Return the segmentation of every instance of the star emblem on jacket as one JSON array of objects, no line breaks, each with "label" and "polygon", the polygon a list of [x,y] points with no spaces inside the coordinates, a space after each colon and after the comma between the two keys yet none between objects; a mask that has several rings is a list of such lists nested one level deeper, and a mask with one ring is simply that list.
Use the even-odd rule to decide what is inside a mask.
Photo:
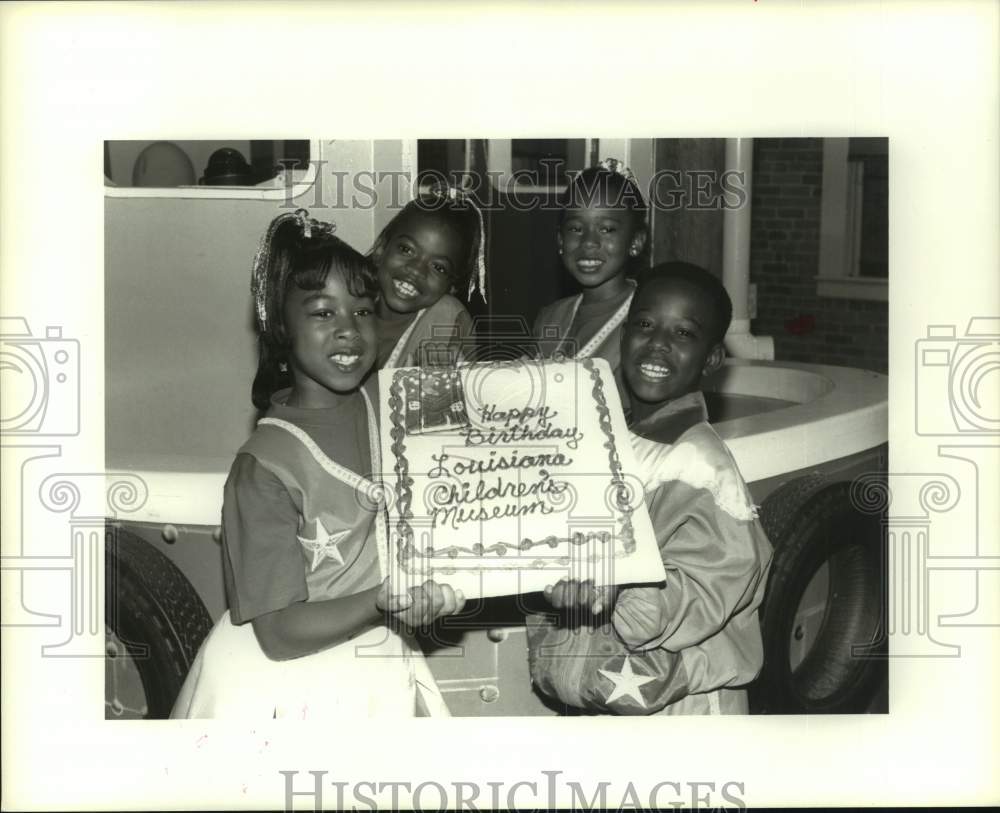
[{"label": "star emblem on jacket", "polygon": [[635,700],[642,708],[646,708],[646,704],[641,692],[641,686],[656,679],[655,677],[641,675],[634,673],[628,655],[625,654],[620,672],[615,672],[599,668],[598,672],[613,684],[613,688],[606,700],[608,704],[627,696]]},{"label": "star emblem on jacket", "polygon": [[[315,570],[322,561],[327,558],[340,565],[344,565],[344,558],[338,546],[350,533],[350,529],[329,532],[318,517],[312,521],[312,538],[300,534],[296,537],[306,550],[312,553],[311,570]],[[308,524],[302,528],[303,534],[309,530]]]}]

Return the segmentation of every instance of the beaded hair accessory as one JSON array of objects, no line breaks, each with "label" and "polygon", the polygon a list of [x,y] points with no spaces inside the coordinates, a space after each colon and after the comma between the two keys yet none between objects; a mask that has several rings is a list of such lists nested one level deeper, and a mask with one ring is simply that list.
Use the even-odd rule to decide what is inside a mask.
[{"label": "beaded hair accessory", "polygon": [[604,169],[614,174],[623,176],[625,180],[637,186],[638,180],[629,168],[625,166],[622,162],[615,158],[607,158],[600,162],[599,166]]},{"label": "beaded hair accessory", "polygon": [[265,333],[268,328],[268,307],[274,291],[279,290],[284,286],[289,269],[288,265],[279,269],[275,279],[269,279],[269,270],[272,264],[273,254],[273,240],[276,233],[285,224],[293,220],[298,226],[303,239],[332,235],[336,229],[335,224],[310,217],[306,209],[299,209],[292,213],[281,214],[274,219],[261,239],[253,261],[251,283],[251,292],[254,299],[257,328],[260,333]]},{"label": "beaded hair accessory", "polygon": [[478,284],[479,293],[485,304],[486,300],[486,267],[485,263],[486,243],[486,238],[483,215],[480,209],[469,194],[455,186],[438,183],[431,188],[431,194],[440,200],[449,200],[468,205],[474,210],[478,218],[479,234],[475,273],[470,278],[467,298],[470,302]]}]

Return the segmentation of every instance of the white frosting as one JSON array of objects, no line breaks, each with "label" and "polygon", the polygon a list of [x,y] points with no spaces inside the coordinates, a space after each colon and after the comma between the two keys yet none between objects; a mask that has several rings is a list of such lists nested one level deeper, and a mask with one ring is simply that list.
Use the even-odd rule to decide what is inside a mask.
[{"label": "white frosting", "polygon": [[433,388],[423,381],[427,373],[411,367],[380,371],[382,438],[391,528],[392,562],[399,566],[400,578],[440,580],[462,590],[468,598],[537,591],[563,577],[591,578],[601,583],[627,583],[663,579],[663,566],[646,508],[610,366],[604,358],[587,361],[543,361],[468,364],[451,371],[435,371]]}]

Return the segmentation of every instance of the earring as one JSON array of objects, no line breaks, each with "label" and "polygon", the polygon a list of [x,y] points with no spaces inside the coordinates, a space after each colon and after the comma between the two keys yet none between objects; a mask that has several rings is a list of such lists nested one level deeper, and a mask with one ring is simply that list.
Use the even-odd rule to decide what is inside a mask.
[{"label": "earring", "polygon": [[630,250],[629,254],[633,257],[637,257],[639,253],[639,249],[635,246],[633,246]]},{"label": "earring", "polygon": [[287,373],[288,371],[288,364],[285,362],[280,362],[279,365],[279,371],[283,373]]}]

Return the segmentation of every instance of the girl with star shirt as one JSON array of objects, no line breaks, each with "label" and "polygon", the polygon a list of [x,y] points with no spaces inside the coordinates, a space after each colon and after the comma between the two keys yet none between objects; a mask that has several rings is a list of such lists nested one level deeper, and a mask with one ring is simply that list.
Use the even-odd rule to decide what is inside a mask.
[{"label": "girl with star shirt", "polygon": [[612,368],[624,404],[628,395],[622,384],[620,364],[620,334],[635,288],[632,278],[640,266],[647,236],[646,218],[647,208],[636,179],[613,158],[598,166],[589,168],[580,173],[569,186],[556,240],[564,268],[582,288],[581,293],[557,301],[543,308],[536,319],[533,333],[544,358],[559,356],[579,359],[597,356],[606,359]]},{"label": "girl with star shirt", "polygon": [[464,597],[449,586],[428,581],[397,596],[381,575],[387,554],[387,534],[380,489],[369,474],[380,470],[376,413],[362,383],[374,365],[376,354],[374,279],[368,260],[332,234],[333,225],[314,221],[303,210],[275,218],[264,236],[254,262],[253,283],[260,357],[252,400],[266,414],[237,455],[225,484],[222,514],[224,579],[229,608],[204,641],[173,709],[172,716],[256,720],[276,718],[312,719],[414,716],[419,709],[426,713],[448,713],[418,647],[404,630],[463,609]]},{"label": "girl with star shirt", "polygon": [[380,294],[376,303],[377,369],[407,366],[450,366],[460,359],[462,344],[472,332],[472,318],[454,294],[465,288],[470,299],[477,286],[485,303],[485,231],[481,212],[463,192],[453,187],[437,186],[406,205],[382,231],[369,253],[376,269]]}]

